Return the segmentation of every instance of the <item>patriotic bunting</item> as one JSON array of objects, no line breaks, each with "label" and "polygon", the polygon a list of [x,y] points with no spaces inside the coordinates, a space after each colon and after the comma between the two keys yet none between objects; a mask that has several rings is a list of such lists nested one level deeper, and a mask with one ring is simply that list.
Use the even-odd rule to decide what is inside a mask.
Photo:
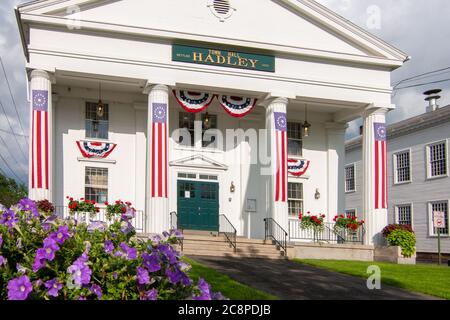
[{"label": "patriotic bunting", "polygon": [[32,90],[32,159],[32,173],[31,180],[32,188],[43,189],[49,189],[49,123],[48,114],[49,92],[46,90]]},{"label": "patriotic bunting", "polygon": [[117,144],[101,142],[81,141],[77,141],[77,144],[80,151],[83,156],[83,157],[88,158],[105,158],[109,156],[113,151],[116,148]]},{"label": "patriotic bunting", "polygon": [[168,198],[168,166],[167,157],[168,153],[167,128],[167,104],[163,103],[152,103],[152,118],[151,151],[151,197],[154,198]]},{"label": "patriotic bunting", "polygon": [[214,98],[214,94],[203,93],[199,93],[181,90],[173,90],[174,96],[175,94],[176,99],[182,108],[188,112],[193,113],[197,113],[202,111],[206,109],[211,103]]},{"label": "patriotic bunting", "polygon": [[287,202],[287,166],[288,168],[287,159],[287,124],[286,113],[274,112],[275,128],[276,162],[276,174],[275,197],[275,202]]},{"label": "patriotic bunting", "polygon": [[375,209],[387,209],[388,205],[387,202],[387,174],[386,165],[387,161],[386,154],[386,125],[383,123],[374,123],[375,154]]},{"label": "patriotic bunting", "polygon": [[253,98],[238,97],[223,95],[219,95],[218,99],[220,103],[227,113],[234,117],[239,118],[243,117],[248,114],[252,111],[256,103],[257,99]]},{"label": "patriotic bunting", "polygon": [[288,159],[288,173],[294,176],[299,177],[303,176],[305,174],[309,167],[310,163],[310,161],[302,160]]}]

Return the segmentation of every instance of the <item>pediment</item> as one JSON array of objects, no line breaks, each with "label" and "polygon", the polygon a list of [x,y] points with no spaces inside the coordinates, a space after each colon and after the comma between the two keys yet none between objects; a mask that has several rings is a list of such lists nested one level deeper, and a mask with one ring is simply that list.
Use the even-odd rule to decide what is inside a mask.
[{"label": "pediment", "polygon": [[[127,32],[138,31],[153,36],[164,37],[172,41],[179,39],[258,48],[265,48],[283,52],[300,52],[311,55],[329,53],[363,57],[374,57],[388,60],[403,61],[407,55],[354,25],[312,0],[230,0],[231,12],[228,18],[220,20],[211,8],[209,0],[144,0],[73,0],[69,1],[45,0],[19,6],[20,14],[36,14],[69,19],[78,19],[91,23],[88,28],[101,27],[111,30],[128,28]],[[68,4],[80,6],[80,12],[68,11]]]},{"label": "pediment", "polygon": [[222,163],[205,156],[201,154],[194,155],[175,160],[169,162],[169,165],[173,167],[201,168],[205,169],[221,170],[225,171],[228,170],[228,166]]}]

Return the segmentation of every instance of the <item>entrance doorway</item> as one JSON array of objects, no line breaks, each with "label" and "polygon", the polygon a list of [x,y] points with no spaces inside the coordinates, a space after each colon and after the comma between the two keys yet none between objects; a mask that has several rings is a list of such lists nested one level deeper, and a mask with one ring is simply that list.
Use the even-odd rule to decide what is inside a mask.
[{"label": "entrance doorway", "polygon": [[191,230],[214,231],[219,231],[219,184],[213,182],[191,181],[178,180],[177,187],[178,200],[177,200],[179,224],[181,228]]}]

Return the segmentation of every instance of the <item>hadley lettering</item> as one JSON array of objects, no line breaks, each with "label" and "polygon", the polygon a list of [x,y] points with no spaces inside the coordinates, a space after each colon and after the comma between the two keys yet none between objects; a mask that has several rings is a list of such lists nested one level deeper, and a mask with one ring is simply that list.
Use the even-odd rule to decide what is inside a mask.
[{"label": "hadley lettering", "polygon": [[209,50],[207,53],[203,52],[199,52],[193,51],[192,56],[193,62],[209,64],[216,64],[224,66],[237,67],[256,69],[257,64],[259,60],[255,59],[247,58],[240,56],[239,53],[229,52],[225,55],[220,51],[216,50]]}]

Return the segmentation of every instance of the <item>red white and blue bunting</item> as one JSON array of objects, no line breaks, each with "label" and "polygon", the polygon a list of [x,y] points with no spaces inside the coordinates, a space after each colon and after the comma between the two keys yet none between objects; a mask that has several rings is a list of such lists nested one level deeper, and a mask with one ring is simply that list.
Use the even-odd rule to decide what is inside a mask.
[{"label": "red white and blue bunting", "polygon": [[303,176],[307,171],[309,167],[310,163],[310,161],[304,160],[288,159],[288,173],[294,176],[299,177]]},{"label": "red white and blue bunting", "polygon": [[243,97],[238,97],[223,95],[218,95],[219,103],[220,103],[227,113],[228,113],[232,116],[237,118],[241,118],[245,116],[250,113],[253,109],[256,103],[257,99],[253,98]]},{"label": "red white and blue bunting", "polygon": [[113,151],[116,148],[117,144],[101,142],[81,141],[77,141],[77,144],[79,149],[81,153],[84,158],[105,158],[109,156]]},{"label": "red white and blue bunting", "polygon": [[197,113],[205,110],[211,103],[215,96],[215,95],[207,93],[200,93],[182,90],[172,90],[178,102],[182,108],[188,112],[193,113]]}]

